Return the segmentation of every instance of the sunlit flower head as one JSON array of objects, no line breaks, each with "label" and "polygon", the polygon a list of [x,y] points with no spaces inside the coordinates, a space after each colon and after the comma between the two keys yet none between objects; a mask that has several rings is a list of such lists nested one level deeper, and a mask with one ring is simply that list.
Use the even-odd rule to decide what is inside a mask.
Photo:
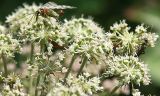
[{"label": "sunlit flower head", "polygon": [[133,89],[132,95],[135,96],[145,96],[140,94],[142,93],[140,92],[139,89]]},{"label": "sunlit flower head", "polygon": [[115,56],[108,65],[108,68],[107,68],[105,73],[104,74],[105,77],[115,76],[119,81],[121,85],[126,84],[133,83],[138,84],[143,83],[144,85],[148,85],[150,83],[150,79],[149,70],[147,67],[147,65],[142,62],[139,61],[137,57],[129,56]]},{"label": "sunlit flower head", "polygon": [[40,4],[39,6],[34,4],[30,5],[24,4],[24,6],[16,10],[16,12],[11,15],[8,16],[6,21],[9,25],[11,32],[14,36],[21,40],[21,42],[32,41],[39,41],[43,39],[45,39],[46,43],[48,39],[50,39],[52,40],[57,32],[58,32],[59,23],[57,22],[56,18],[50,17],[51,16],[45,17],[38,15],[37,17],[36,12],[41,6]]},{"label": "sunlit flower head", "polygon": [[14,52],[18,51],[19,49],[20,51],[20,48],[18,40],[11,38],[13,37],[9,34],[0,34],[0,54],[4,54],[8,56],[13,56]]},{"label": "sunlit flower head", "polygon": [[52,90],[49,92],[47,96],[89,96],[94,94],[98,91],[102,90],[103,88],[99,86],[100,82],[100,79],[97,77],[88,78],[88,76],[90,76],[87,72],[85,76],[82,76],[82,75],[77,78],[72,75],[69,75],[69,76],[66,81],[66,84],[62,84],[62,82],[57,82],[56,84],[52,84],[54,85]]},{"label": "sunlit flower head", "polygon": [[26,96],[27,95],[24,90],[24,86],[23,86],[19,77],[14,74],[11,74],[6,78],[5,79],[3,82],[5,82],[3,86],[2,93],[0,93],[4,96],[18,96],[16,95],[21,96]]},{"label": "sunlit flower head", "polygon": [[114,25],[110,27],[110,30],[117,32],[128,32],[130,30],[130,26],[129,28],[128,25],[125,20],[121,20],[123,21],[120,21],[120,23],[115,22],[117,23],[114,24],[112,24]]},{"label": "sunlit flower head", "polygon": [[88,58],[92,57],[95,54],[110,54],[112,51],[112,42],[106,36],[104,33],[104,31],[97,23],[93,22],[94,21],[90,19],[78,18],[79,19],[73,18],[72,20],[68,21],[65,22],[62,28],[61,33],[62,34],[61,37],[69,47],[68,49],[71,53],[80,54],[84,53]]},{"label": "sunlit flower head", "polygon": [[109,36],[113,43],[115,51],[114,53],[121,55],[126,55],[124,54],[133,55],[137,55],[138,52],[141,51],[142,47],[151,46],[149,47],[154,47],[155,43],[156,39],[157,40],[158,37],[159,36],[154,33],[152,33],[148,32],[146,27],[144,27],[143,23],[142,25],[138,25],[135,29],[134,31],[130,30],[130,28],[126,22],[124,21],[120,21],[120,23],[115,23],[112,27],[111,25],[110,30],[111,34]]}]

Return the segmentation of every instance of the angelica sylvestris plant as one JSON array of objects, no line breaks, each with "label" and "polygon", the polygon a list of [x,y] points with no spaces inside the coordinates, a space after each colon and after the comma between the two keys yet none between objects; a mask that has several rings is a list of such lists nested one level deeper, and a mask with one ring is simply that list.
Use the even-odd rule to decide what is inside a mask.
[{"label": "angelica sylvestris plant", "polygon": [[[155,41],[159,38],[156,34],[148,31],[144,24],[137,26],[133,31],[124,20],[119,23],[115,23],[107,32],[98,24],[91,19],[82,17],[78,18],[73,18],[69,20],[60,21],[59,19],[61,15],[62,9],[70,9],[75,8],[70,6],[58,5],[52,2],[44,4],[48,6],[34,4],[30,5],[25,4],[10,15],[8,16],[6,21],[4,25],[0,25],[0,56],[3,66],[0,70],[1,70],[0,79],[0,95],[5,96],[101,96],[101,93],[106,93],[106,96],[111,96],[117,94],[117,90],[119,90],[124,86],[129,86],[128,90],[131,91],[127,94],[131,94],[134,96],[141,96],[140,91],[133,86],[138,85],[147,85],[151,82],[149,73],[149,69],[147,68],[147,64],[139,59],[140,54],[144,54],[145,48],[155,46]],[[114,78],[117,82],[113,89],[106,89],[102,82]],[[93,70],[98,70],[99,73],[95,74],[89,73],[90,71],[86,70],[91,66],[95,66],[95,64],[102,67],[99,69],[90,69]],[[9,71],[8,63],[11,63],[15,65],[20,63],[21,64],[20,68],[15,68],[15,71]],[[23,57],[23,61],[17,60],[15,62],[13,57],[17,58],[17,55],[14,54],[18,52],[20,56]]]}]

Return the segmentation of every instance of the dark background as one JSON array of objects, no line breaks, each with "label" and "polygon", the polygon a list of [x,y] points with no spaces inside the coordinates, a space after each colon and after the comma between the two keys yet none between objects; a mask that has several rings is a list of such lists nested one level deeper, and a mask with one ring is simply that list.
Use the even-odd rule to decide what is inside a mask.
[{"label": "dark background", "polygon": [[[150,26],[148,30],[153,31],[160,35],[160,0],[0,0],[0,20],[3,24],[5,22],[6,16],[7,16],[13,12],[20,6],[22,6],[23,3],[32,4],[33,2],[37,4],[41,3],[43,4],[49,1],[51,1],[55,2],[58,4],[70,5],[78,8],[71,10],[67,10],[66,9],[65,14],[61,19],[65,18],[69,19],[74,16],[75,17],[81,17],[82,15],[87,18],[92,17],[94,21],[100,24],[106,31],[109,30],[109,26],[110,26],[115,22],[125,19],[130,25],[133,28],[138,24],[144,23],[145,25]],[[155,48],[148,48],[146,51],[144,56],[143,54],[140,58],[148,64],[151,71],[150,70],[152,77],[152,82],[153,83],[148,86],[142,86],[141,89],[142,90],[144,94],[152,94],[158,96],[160,96],[160,40],[158,40]]]}]

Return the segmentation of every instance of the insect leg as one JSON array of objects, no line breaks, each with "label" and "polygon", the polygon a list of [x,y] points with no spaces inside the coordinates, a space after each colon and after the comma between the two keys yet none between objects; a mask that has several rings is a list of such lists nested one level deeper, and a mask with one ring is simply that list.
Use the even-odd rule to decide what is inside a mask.
[{"label": "insect leg", "polygon": [[36,15],[36,23],[38,20],[39,14],[38,10],[35,15]]}]

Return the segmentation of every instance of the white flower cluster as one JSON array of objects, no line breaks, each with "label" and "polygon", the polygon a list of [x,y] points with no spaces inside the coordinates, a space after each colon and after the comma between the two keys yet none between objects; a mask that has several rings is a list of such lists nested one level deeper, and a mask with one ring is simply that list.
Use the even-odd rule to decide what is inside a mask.
[{"label": "white flower cluster", "polygon": [[66,81],[66,84],[65,85],[60,82],[55,84],[54,87],[47,96],[91,96],[95,93],[97,93],[97,91],[101,91],[103,88],[99,86],[100,82],[100,78],[96,77],[89,78],[90,74],[89,73],[85,73],[83,77],[82,75],[77,78],[71,75],[70,74]]},{"label": "white flower cluster", "polygon": [[108,65],[108,68],[107,68],[105,73],[104,74],[105,77],[114,76],[119,80],[120,84],[121,85],[125,85],[131,83],[138,84],[143,83],[144,85],[148,85],[150,82],[150,76],[148,71],[150,70],[146,67],[148,66],[142,62],[139,61],[137,57],[129,56],[115,56]]},{"label": "white flower cluster", "polygon": [[23,86],[20,79],[16,76],[14,75],[10,75],[6,78],[4,78],[4,82],[5,82],[3,86],[3,89],[1,94],[3,95],[1,96],[26,96],[27,95],[24,91]]},{"label": "white flower cluster", "polygon": [[117,22],[112,26],[110,28],[111,31],[120,32],[128,32],[130,30],[130,26],[129,28],[128,25],[125,21],[125,20],[121,21],[119,22],[121,23],[117,23]]},{"label": "white flower cluster", "polygon": [[19,44],[18,40],[11,38],[13,37],[9,34],[5,34],[7,33],[3,31],[5,31],[5,27],[3,26],[1,26],[0,29],[0,54],[3,54],[9,56],[13,56],[13,54],[14,52],[19,50],[20,46],[19,48]]},{"label": "white flower cluster", "polygon": [[149,32],[147,32],[147,28],[145,28],[143,24],[142,25],[138,25],[135,30],[136,33],[139,34],[139,39],[146,43],[146,46],[153,47],[155,46],[155,42],[156,42],[159,36],[157,34]]},{"label": "white flower cluster", "polygon": [[111,25],[110,30],[112,34],[109,35],[112,41],[115,48],[115,53],[120,54],[125,54],[123,53],[130,55],[136,55],[138,51],[142,51],[140,50],[142,46],[144,47],[149,46],[154,47],[155,43],[156,39],[157,40],[158,37],[159,36],[154,33],[147,32],[147,28],[144,27],[142,23],[142,25],[138,25],[135,29],[135,32],[130,31],[130,27],[128,27],[128,24],[123,20],[124,21],[120,21],[120,23],[115,23],[112,27]]},{"label": "white flower cluster", "polygon": [[65,42],[65,44],[69,45],[69,49],[68,47],[69,52],[76,54],[84,54],[89,58],[95,55],[104,54],[108,53],[109,55],[112,51],[112,42],[105,36],[104,31],[103,29],[99,27],[96,23],[89,19],[85,19],[83,18],[75,19],[75,18],[69,21],[66,21],[62,27],[61,32],[62,36],[61,34],[62,41],[63,39]]},{"label": "white flower cluster", "polygon": [[139,89],[133,89],[132,95],[135,96],[145,96],[140,94],[142,93],[140,92]]},{"label": "white flower cluster", "polygon": [[142,35],[142,39],[145,40],[146,40],[146,45],[151,47],[155,47],[155,43],[159,37],[159,36],[154,33],[143,33]]},{"label": "white flower cluster", "polygon": [[[19,39],[20,39],[21,42],[34,41],[39,41],[43,39],[44,39],[44,41],[48,42],[49,39],[53,39],[56,33],[60,32],[59,31],[58,29],[59,25],[55,18],[51,17],[44,17],[40,16],[36,17],[36,11],[41,7],[34,4],[31,5],[31,6],[24,4],[24,7],[22,8],[17,9],[16,12],[9,16],[7,18],[6,22],[8,23],[12,34]],[[37,18],[39,19],[36,19]]]},{"label": "white flower cluster", "polygon": [[[6,23],[8,23],[12,34],[15,36],[16,36],[21,39],[20,40],[24,41],[23,40],[25,41],[27,35],[26,34],[24,31],[25,29],[33,25],[31,24],[29,24],[31,19],[32,19],[33,16],[34,18],[34,12],[38,10],[39,6],[38,6],[34,4],[31,6],[30,6],[26,4],[24,4],[24,8],[22,8],[22,7],[16,10],[17,11],[11,14],[13,15],[9,15],[7,18]],[[33,21],[35,21],[34,19]]]}]

